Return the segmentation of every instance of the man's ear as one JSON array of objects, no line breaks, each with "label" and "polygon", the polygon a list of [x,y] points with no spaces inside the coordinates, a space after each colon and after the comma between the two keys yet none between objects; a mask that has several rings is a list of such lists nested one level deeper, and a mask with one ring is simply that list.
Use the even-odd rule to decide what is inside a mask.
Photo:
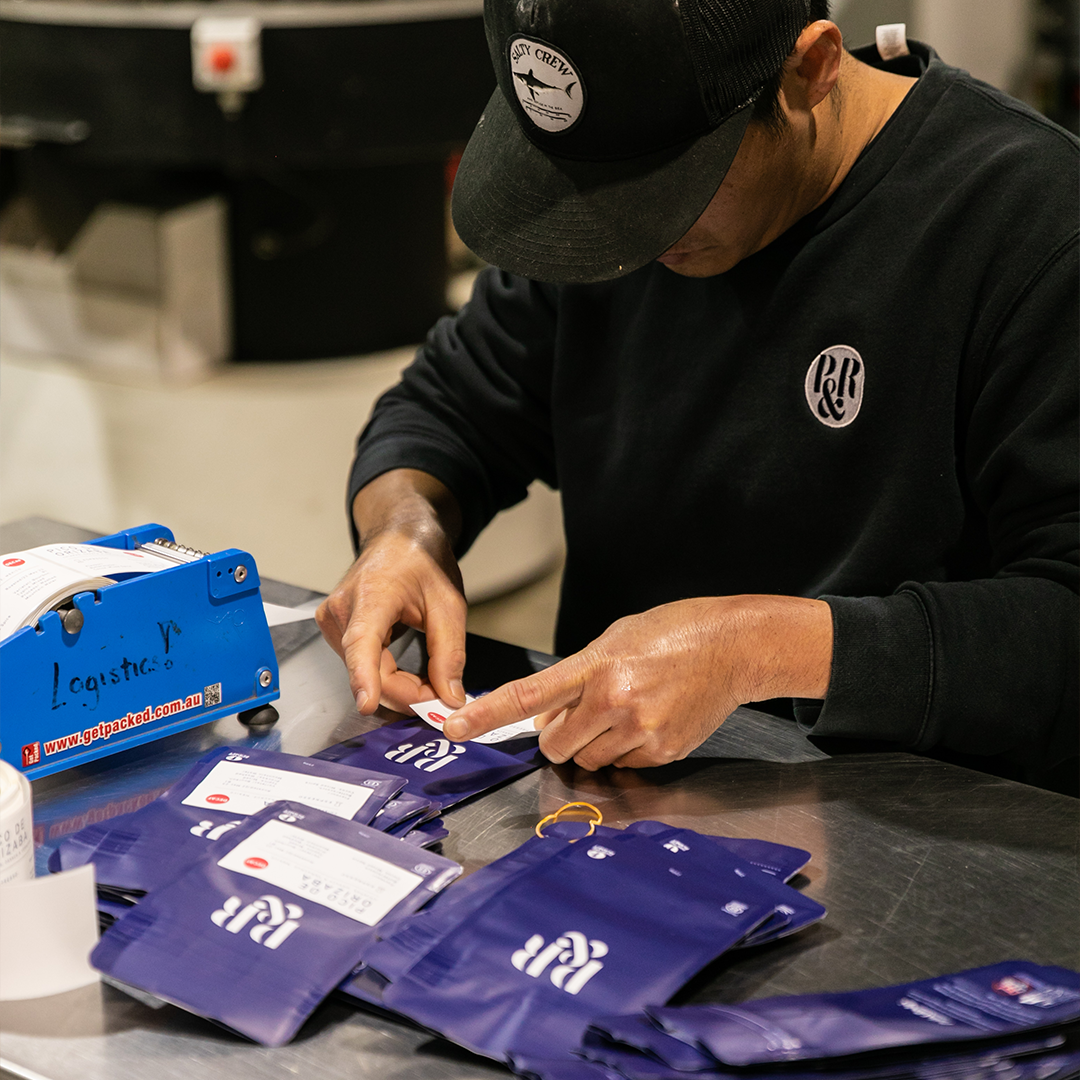
[{"label": "man's ear", "polygon": [[810,111],[831,93],[838,79],[844,51],[842,33],[837,25],[827,20],[818,20],[804,28],[797,41],[794,49],[785,64],[782,88],[786,106],[791,111]]}]

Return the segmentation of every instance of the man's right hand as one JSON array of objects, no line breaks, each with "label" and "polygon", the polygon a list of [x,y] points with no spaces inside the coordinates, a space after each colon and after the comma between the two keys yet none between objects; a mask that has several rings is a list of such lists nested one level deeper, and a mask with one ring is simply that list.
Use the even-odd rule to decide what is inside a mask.
[{"label": "man's right hand", "polygon": [[[418,470],[398,469],[379,476],[358,493],[351,508],[360,539],[360,554],[341,582],[316,611],[316,620],[325,639],[343,657],[359,712],[370,714],[382,703],[396,711],[407,712],[410,704],[437,697],[457,707],[465,703],[462,679],[465,661],[465,621],[467,606],[452,544],[460,530],[460,511],[452,493],[438,480]],[[399,670],[388,648],[395,626],[400,623],[426,633],[429,660],[426,680]]]}]

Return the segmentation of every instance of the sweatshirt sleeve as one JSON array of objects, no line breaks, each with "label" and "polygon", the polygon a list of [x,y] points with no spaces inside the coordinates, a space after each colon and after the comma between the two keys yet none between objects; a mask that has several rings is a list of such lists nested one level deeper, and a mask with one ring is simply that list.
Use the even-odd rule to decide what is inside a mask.
[{"label": "sweatshirt sleeve", "polygon": [[555,330],[555,289],[493,269],[481,271],[472,298],[457,316],[440,319],[398,384],[380,398],[359,440],[349,481],[347,509],[361,488],[381,474],[395,468],[415,468],[435,476],[453,492],[461,508],[464,526],[455,551],[460,558],[496,513],[521,501],[535,478],[557,488],[550,420],[550,390]]},{"label": "sweatshirt sleeve", "polygon": [[939,747],[965,754],[1014,754],[1033,776],[1077,755],[1078,729],[1078,493],[1077,395],[1078,313],[1077,243],[1075,235],[1048,262],[989,337],[990,345],[960,394],[957,443],[958,469],[968,497],[969,515],[984,536],[986,573],[971,580],[904,583],[889,597],[823,597],[831,606],[834,624],[834,651],[830,685],[823,708],[796,703],[800,725],[814,735],[890,740],[917,751]]}]

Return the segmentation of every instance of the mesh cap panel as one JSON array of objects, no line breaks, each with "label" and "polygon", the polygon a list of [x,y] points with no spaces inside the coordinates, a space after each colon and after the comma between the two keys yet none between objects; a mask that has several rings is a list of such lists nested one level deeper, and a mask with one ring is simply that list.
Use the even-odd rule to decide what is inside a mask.
[{"label": "mesh cap panel", "polygon": [[711,122],[718,123],[755,98],[785,62],[810,17],[810,0],[686,0],[680,0],[679,6],[687,36],[691,59]]}]

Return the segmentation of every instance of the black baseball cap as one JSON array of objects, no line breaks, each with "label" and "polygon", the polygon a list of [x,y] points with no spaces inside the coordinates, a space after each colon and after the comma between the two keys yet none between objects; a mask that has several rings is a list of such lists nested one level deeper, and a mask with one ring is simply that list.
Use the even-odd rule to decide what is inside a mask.
[{"label": "black baseball cap", "polygon": [[452,196],[453,221],[461,239],[480,257],[506,270],[542,281],[592,282],[624,276],[662,254],[690,228],[715,194],[738,150],[758,96],[784,63],[810,17],[810,0],[485,0],[485,28],[498,84],[463,154]]}]

